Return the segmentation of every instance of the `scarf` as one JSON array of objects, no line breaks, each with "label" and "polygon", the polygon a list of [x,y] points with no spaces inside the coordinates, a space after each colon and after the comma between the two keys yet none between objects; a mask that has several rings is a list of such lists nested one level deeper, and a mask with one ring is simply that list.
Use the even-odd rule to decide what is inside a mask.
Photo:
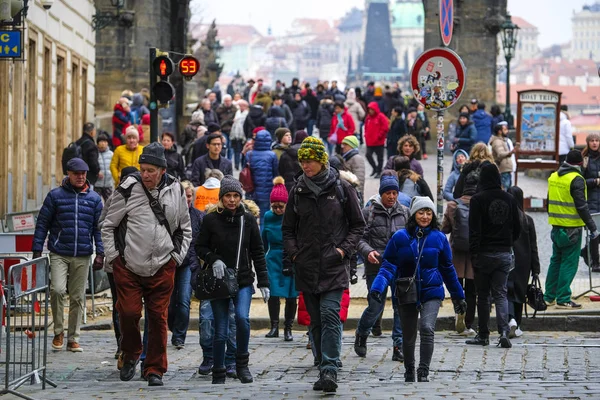
[{"label": "scarf", "polygon": [[355,155],[359,153],[358,149],[352,149],[346,152],[347,153],[342,154],[342,158],[343,157],[345,161],[347,161]]},{"label": "scarf", "polygon": [[310,178],[303,174],[303,179],[307,186],[309,190],[314,193],[317,197],[325,190],[330,187],[331,184],[335,182],[336,178],[335,173],[331,172],[330,168],[329,163],[325,165],[324,170],[320,172],[316,175],[314,177]]}]

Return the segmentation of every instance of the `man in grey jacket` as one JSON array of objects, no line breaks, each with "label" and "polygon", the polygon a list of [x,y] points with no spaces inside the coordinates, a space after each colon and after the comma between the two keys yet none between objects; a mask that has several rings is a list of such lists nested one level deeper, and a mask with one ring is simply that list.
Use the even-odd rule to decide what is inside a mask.
[{"label": "man in grey jacket", "polygon": [[[358,245],[358,251],[364,260],[367,284],[369,290],[379,271],[383,253],[389,240],[395,232],[403,228],[409,218],[409,209],[398,202],[399,183],[396,175],[382,175],[380,182],[379,195],[373,196],[370,200],[370,204],[363,209],[363,216],[367,224],[363,236]],[[378,302],[369,297],[367,307],[364,311],[358,324],[355,336],[355,343],[354,347],[356,354],[360,357],[365,357],[367,353],[367,339],[371,331],[375,332],[374,328],[383,312],[386,301]],[[393,361],[404,361],[402,350],[402,330],[396,304],[393,300],[394,324],[392,333],[393,347]],[[385,299],[385,294],[381,297]]]},{"label": "man in grey jacket", "polygon": [[167,164],[163,146],[157,142],[145,147],[139,159],[140,173],[133,174],[120,183],[113,195],[102,229],[102,236],[106,244],[105,252],[108,262],[112,264],[118,298],[117,305],[121,330],[121,346],[122,354],[118,364],[121,380],[128,381],[133,378],[142,349],[139,324],[142,308],[142,299],[146,306],[150,332],[143,374],[150,386],[163,386],[162,377],[167,370],[167,311],[174,283],[175,270],[182,262],[188,250],[192,235],[191,225],[185,192],[178,181],[166,173]]}]

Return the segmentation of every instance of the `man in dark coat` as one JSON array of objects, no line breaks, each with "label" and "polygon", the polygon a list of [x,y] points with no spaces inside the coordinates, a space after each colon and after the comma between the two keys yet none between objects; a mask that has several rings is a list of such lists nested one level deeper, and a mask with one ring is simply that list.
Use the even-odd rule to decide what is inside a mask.
[{"label": "man in dark coat", "polygon": [[100,169],[98,160],[99,154],[95,141],[96,131],[95,125],[89,122],[84,124],[82,136],[75,142],[81,149],[81,158],[85,161],[89,168],[87,175],[87,179],[92,186],[96,183]]},{"label": "man in dark coat", "polygon": [[232,162],[221,155],[221,149],[224,143],[224,138],[222,135],[214,134],[210,134],[206,140],[206,146],[208,150],[208,154],[203,155],[194,161],[192,168],[192,183],[196,186],[201,186],[205,180],[205,173],[206,169],[218,169],[225,175],[233,175]]},{"label": "man in dark coat", "polygon": [[282,226],[284,250],[295,265],[296,279],[296,289],[303,292],[306,307],[311,319],[310,329],[312,336],[316,359],[320,365],[320,377],[312,389],[327,392],[335,392],[337,388],[337,373],[341,347],[342,326],[339,316],[343,291],[349,287],[350,260],[364,231],[364,222],[356,190],[349,183],[340,179],[338,171],[330,167],[325,147],[319,139],[307,136],[298,152],[298,158],[302,166],[303,172],[298,178],[287,205]]},{"label": "man in dark coat", "polygon": [[317,118],[318,111],[319,107],[319,101],[312,90],[309,84],[305,84],[306,94],[303,99],[307,103],[310,108],[311,112],[308,122],[307,126],[307,130],[308,136],[312,136],[313,130],[314,125]]},{"label": "man in dark coat", "polygon": [[93,266],[94,270],[103,268],[104,248],[98,224],[102,210],[102,201],[99,194],[92,190],[85,176],[89,169],[87,164],[80,158],[73,158],[67,162],[67,177],[63,180],[61,185],[48,193],[40,210],[36,225],[32,248],[33,258],[41,257],[47,235],[51,275],[50,298],[54,327],[54,336],[51,347],[55,350],[62,350],[64,341],[64,309],[65,295],[69,290],[69,309],[67,350],[73,352],[83,352],[79,344],[80,327],[84,311],[85,299],[85,289],[88,277],[90,256],[94,253],[94,243],[96,255]]},{"label": "man in dark coat", "polygon": [[479,331],[476,337],[466,341],[467,344],[487,346],[489,342],[489,329],[488,325],[490,313],[489,295],[491,291],[496,309],[496,318],[500,335],[499,344],[503,349],[512,347],[509,339],[507,289],[507,280],[513,261],[512,249],[514,241],[519,238],[521,228],[517,204],[513,196],[503,191],[501,187],[500,174],[495,164],[487,163],[482,166],[478,191],[471,199],[469,207],[469,246],[473,261],[478,299],[477,309],[479,320]]}]

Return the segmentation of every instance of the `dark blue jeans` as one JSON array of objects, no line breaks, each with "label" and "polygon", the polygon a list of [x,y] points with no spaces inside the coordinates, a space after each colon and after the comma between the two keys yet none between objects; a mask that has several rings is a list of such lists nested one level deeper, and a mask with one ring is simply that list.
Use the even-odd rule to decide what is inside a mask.
[{"label": "dark blue jeans", "polygon": [[[238,295],[232,299],[234,306],[236,326],[236,344],[237,350],[236,354],[243,354],[248,353],[249,340],[250,336],[250,322],[249,315],[251,300],[254,290],[252,286],[246,286],[239,289]],[[228,339],[229,323],[229,307],[230,299],[211,300],[212,311],[214,316],[215,332],[213,343],[213,350],[214,368],[224,368],[225,348]]]},{"label": "dark blue jeans", "polygon": [[[403,348],[405,369],[409,371],[413,369],[415,365],[415,351],[417,332],[420,331],[420,357],[418,371],[426,375],[428,375],[434,347],[435,326],[441,302],[439,299],[433,299],[421,304],[421,310],[417,309],[416,304],[408,304],[399,306],[399,312],[401,319],[403,328],[404,336]],[[418,319],[420,313],[420,322]]]},{"label": "dark blue jeans", "polygon": [[235,168],[239,170],[240,168],[241,157],[241,153],[244,144],[242,140],[237,139],[233,139],[232,141],[231,139],[231,147],[233,152],[234,160],[234,164]]},{"label": "dark blue jeans", "polygon": [[309,119],[307,125],[307,132],[308,136],[312,136],[314,126],[316,121],[313,119]]},{"label": "dark blue jeans", "polygon": [[[380,315],[384,310],[388,288],[382,294],[383,303],[379,303],[368,296],[368,306],[364,311],[359,321],[357,328],[356,333],[362,336],[368,336]],[[392,302],[394,313],[394,322],[392,334],[392,338],[394,346],[401,347],[403,338],[400,318],[398,312],[398,311],[396,302],[392,294]],[[367,287],[369,291],[377,275],[367,275],[366,278]]]},{"label": "dark blue jeans", "polygon": [[331,291],[316,294],[305,292],[303,294],[306,307],[311,319],[310,329],[315,357],[321,361],[320,366],[321,373],[327,370],[337,371],[341,348],[342,324],[339,315],[341,304],[343,289],[339,289]]},{"label": "dark blue jeans", "polygon": [[190,284],[191,276],[191,271],[189,266],[181,266],[176,271],[174,282],[174,288],[170,300],[167,320],[169,329],[172,333],[172,337],[171,341],[174,345],[177,342],[185,343],[188,327],[190,315],[190,307],[192,288]]},{"label": "dark blue jeans", "polygon": [[477,253],[474,270],[475,276],[475,283],[478,297],[477,306],[479,329],[479,335],[485,338],[489,337],[490,299],[489,295],[490,291],[492,295],[496,309],[496,316],[499,333],[508,332],[508,314],[507,285],[508,277],[513,261],[512,254],[508,252],[498,252],[494,253]]},{"label": "dark blue jeans", "polygon": [[[202,301],[200,307],[200,317],[199,321],[200,339],[199,341],[203,352],[203,359],[213,359],[214,322],[214,318],[211,303],[210,301]],[[235,315],[233,301],[230,300],[229,305],[229,330],[225,356],[225,366],[235,365],[236,343],[236,330]]]},{"label": "dark blue jeans", "polygon": [[226,142],[226,158],[230,160],[232,160],[233,156],[233,150],[231,144],[230,137],[229,139],[229,134],[223,133],[224,138],[225,136]]}]

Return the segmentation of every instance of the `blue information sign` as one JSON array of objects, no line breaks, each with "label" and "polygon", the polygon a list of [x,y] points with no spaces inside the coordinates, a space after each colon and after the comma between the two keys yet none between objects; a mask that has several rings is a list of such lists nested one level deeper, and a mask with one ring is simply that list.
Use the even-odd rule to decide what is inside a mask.
[{"label": "blue information sign", "polygon": [[0,31],[0,58],[21,58],[22,48],[22,31],[16,30],[12,31]]}]

